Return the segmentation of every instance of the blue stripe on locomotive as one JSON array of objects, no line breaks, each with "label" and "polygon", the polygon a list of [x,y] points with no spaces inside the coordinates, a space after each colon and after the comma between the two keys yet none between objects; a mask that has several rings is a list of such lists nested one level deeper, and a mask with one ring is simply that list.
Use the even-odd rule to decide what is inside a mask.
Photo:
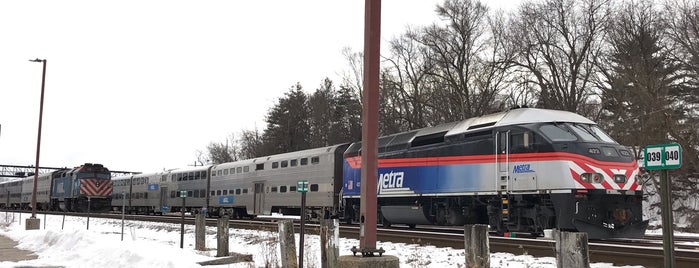
[{"label": "blue stripe on locomotive", "polygon": [[[414,166],[396,167],[378,168],[378,179],[377,191],[379,195],[436,194],[443,194],[463,192],[484,191],[493,188],[494,180],[482,179],[488,177],[486,173],[483,169],[489,167],[481,164],[451,164],[448,165]],[[343,196],[355,196],[360,195],[361,168],[352,168],[346,160],[343,165]]]},{"label": "blue stripe on locomotive", "polygon": [[[65,177],[58,177],[53,180],[52,191],[52,197],[61,200],[65,198],[73,198],[73,181],[72,176],[67,176]],[[76,188],[80,188],[77,185]]]}]

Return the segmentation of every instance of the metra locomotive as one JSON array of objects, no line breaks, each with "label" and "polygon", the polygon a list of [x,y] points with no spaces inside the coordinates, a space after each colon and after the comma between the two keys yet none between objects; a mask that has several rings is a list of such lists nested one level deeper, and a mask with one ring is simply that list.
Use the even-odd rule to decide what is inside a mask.
[{"label": "metra locomotive", "polygon": [[[108,169],[99,164],[87,163],[76,168],[60,170],[38,175],[37,186],[37,210],[58,210],[80,212],[88,212],[88,204],[91,212],[105,212],[109,210],[111,202],[112,188],[111,175]],[[0,207],[20,209],[27,209],[31,208],[34,179],[34,175],[25,178],[0,183]]]},{"label": "metra locomotive", "polygon": [[[384,226],[392,223],[456,225],[471,223],[487,223],[498,232],[525,232],[539,234],[545,229],[554,228],[587,232],[590,238],[631,237],[643,237],[648,222],[642,220],[642,186],[637,182],[638,166],[630,151],[617,143],[586,117],[564,111],[524,108],[379,138],[378,201]],[[355,143],[345,151],[343,197],[346,204],[346,217],[357,220],[360,189],[360,143]]]}]

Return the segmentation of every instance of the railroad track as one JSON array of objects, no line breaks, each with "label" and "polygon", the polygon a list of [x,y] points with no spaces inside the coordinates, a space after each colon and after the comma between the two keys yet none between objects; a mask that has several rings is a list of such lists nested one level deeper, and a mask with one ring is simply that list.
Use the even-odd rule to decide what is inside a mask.
[{"label": "railroad track", "polygon": [[[640,240],[612,240],[592,241],[588,242],[590,262],[599,262],[612,263],[616,265],[639,265],[650,268],[664,266],[664,257],[661,236],[659,244],[655,238]],[[377,240],[381,241],[448,247],[459,249],[464,249],[463,231],[457,228],[443,229],[418,228],[414,229],[400,228],[377,228]],[[490,252],[505,252],[520,255],[524,254],[539,257],[555,257],[555,241],[546,239],[489,236]],[[699,246],[685,247],[676,243],[675,255],[676,267],[683,268],[695,268],[699,262]],[[248,220],[230,220],[230,228],[276,231],[278,227],[277,223],[272,221]],[[127,215],[128,220],[163,222],[180,224],[181,217],[161,216]],[[359,227],[355,225],[341,225],[340,230],[341,237],[359,239]],[[92,217],[121,219],[121,214],[93,214]],[[317,234],[318,224],[307,224],[306,234]],[[216,226],[217,219],[207,219],[206,226]],[[690,237],[675,239],[681,243],[687,241],[696,242]],[[186,216],[185,224],[194,224],[194,217]],[[66,215],[79,216],[85,216],[84,214],[70,213]]]}]

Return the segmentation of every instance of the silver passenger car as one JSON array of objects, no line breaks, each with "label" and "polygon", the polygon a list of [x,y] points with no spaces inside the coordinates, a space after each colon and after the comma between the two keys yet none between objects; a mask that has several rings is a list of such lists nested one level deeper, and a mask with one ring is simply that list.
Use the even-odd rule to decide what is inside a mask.
[{"label": "silver passenger car", "polygon": [[316,219],[335,215],[338,210],[340,189],[342,185],[342,155],[348,144],[338,145],[268,156],[247,160],[221,164],[213,166],[211,170],[210,201],[210,212],[214,215],[228,214],[238,217],[253,215],[269,215],[274,212],[289,215],[300,215],[301,197],[296,184],[300,181],[307,181],[308,188],[307,197],[307,217]]},{"label": "silver passenger car", "polygon": [[[37,194],[36,199],[37,209],[42,210],[48,210],[50,204],[51,178],[54,172],[42,174],[38,175],[37,188]],[[21,206],[23,208],[31,208],[32,199],[34,182],[34,176],[30,176],[22,179]]]},{"label": "silver passenger car", "polygon": [[[207,203],[208,178],[211,165],[206,166],[190,167],[182,169],[178,169],[167,172],[161,175],[160,186],[160,190],[163,202],[162,206],[166,206],[168,212],[181,212],[179,211],[198,212],[207,208]],[[186,191],[186,197],[184,200],[180,195],[180,191]],[[183,200],[185,204],[183,208]]]}]

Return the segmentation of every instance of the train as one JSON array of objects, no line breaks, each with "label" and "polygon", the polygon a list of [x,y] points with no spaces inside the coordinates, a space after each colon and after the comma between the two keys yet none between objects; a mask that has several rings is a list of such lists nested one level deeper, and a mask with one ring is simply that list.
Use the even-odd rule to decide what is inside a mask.
[{"label": "train", "polygon": [[[488,224],[497,234],[526,233],[541,235],[546,228],[587,232],[590,239],[623,238],[641,238],[649,222],[642,218],[643,185],[639,181],[639,168],[635,158],[628,148],[616,142],[591,120],[573,112],[533,108],[519,108],[455,122],[378,137],[377,220],[383,226],[403,225],[413,228],[417,225],[441,225]],[[275,213],[301,215],[301,203],[297,183],[305,180],[308,186],[305,219],[338,218],[347,223],[359,223],[361,176],[361,142],[340,144],[226,163],[185,168],[161,172],[116,177],[112,179],[114,190],[110,199],[112,212],[126,209],[131,213],[158,214],[186,211],[216,217],[227,215],[233,218],[248,218]]]},{"label": "train", "polygon": [[[73,212],[108,212],[111,207],[112,185],[110,170],[100,164],[87,163],[71,169],[62,169],[38,175],[36,185],[36,210],[68,211]],[[0,208],[31,210],[35,176],[27,177],[0,183]]]}]

